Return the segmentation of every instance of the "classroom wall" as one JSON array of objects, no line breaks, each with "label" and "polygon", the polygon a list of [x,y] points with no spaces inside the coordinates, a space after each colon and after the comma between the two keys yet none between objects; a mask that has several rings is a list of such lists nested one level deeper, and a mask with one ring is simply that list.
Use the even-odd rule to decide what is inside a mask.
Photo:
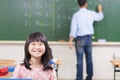
[{"label": "classroom wall", "polygon": [[[105,42],[103,43],[93,42],[93,54],[94,70],[94,77],[92,77],[96,80],[113,80],[113,68],[114,68],[112,64],[110,63],[111,62],[109,61],[113,59],[113,54],[114,54],[118,57],[120,57],[119,52],[120,54],[120,43],[116,42]],[[59,67],[59,71],[58,72],[59,76],[59,80],[64,80],[69,79],[67,80],[74,79],[75,79],[76,69],[76,61],[75,50],[74,46],[73,49],[69,49],[68,46],[68,42],[49,42],[51,49],[52,47],[54,58],[59,59],[63,62],[62,63]],[[21,62],[23,60],[24,54],[24,41],[20,41],[16,42],[12,41],[0,41],[0,59],[15,59],[17,64]],[[84,78],[86,74],[85,73],[85,59],[84,62]],[[117,78],[120,79],[120,73],[117,73]]]}]

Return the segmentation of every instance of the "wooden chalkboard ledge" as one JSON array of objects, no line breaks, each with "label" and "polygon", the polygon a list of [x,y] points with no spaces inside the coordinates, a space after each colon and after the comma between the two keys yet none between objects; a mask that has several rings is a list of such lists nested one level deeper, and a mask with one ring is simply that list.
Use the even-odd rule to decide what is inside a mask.
[{"label": "wooden chalkboard ledge", "polygon": [[[120,42],[93,42],[93,44],[92,42],[93,46],[120,46]],[[24,44],[26,42],[24,41],[0,41],[0,44]],[[49,41],[47,42],[51,45],[68,45],[68,42],[63,42],[53,41]],[[74,45],[74,42],[73,43]]]}]

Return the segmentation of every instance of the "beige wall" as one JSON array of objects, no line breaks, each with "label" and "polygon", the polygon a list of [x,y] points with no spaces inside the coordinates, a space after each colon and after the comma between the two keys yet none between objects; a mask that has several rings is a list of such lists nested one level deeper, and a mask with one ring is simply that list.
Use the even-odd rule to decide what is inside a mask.
[{"label": "beige wall", "polygon": [[[110,64],[110,60],[113,58],[113,54],[114,54],[119,57],[120,55],[120,43],[118,42],[109,42],[99,43],[93,42],[93,54],[94,70],[94,76],[93,78],[97,80],[103,80],[101,79],[108,80],[112,80],[113,78],[113,67],[111,63]],[[55,59],[59,59],[63,62],[62,63],[59,67],[59,79],[64,79],[62,80],[66,79],[70,80],[71,79],[75,79],[76,73],[76,61],[75,48],[71,49],[68,48],[68,42],[49,42],[51,49],[52,47],[54,57]],[[17,64],[18,64],[23,60],[24,54],[24,41],[0,41],[0,59],[15,59]],[[84,78],[86,74],[85,73],[85,59],[84,62]],[[117,73],[117,78],[120,79],[120,73]]]}]

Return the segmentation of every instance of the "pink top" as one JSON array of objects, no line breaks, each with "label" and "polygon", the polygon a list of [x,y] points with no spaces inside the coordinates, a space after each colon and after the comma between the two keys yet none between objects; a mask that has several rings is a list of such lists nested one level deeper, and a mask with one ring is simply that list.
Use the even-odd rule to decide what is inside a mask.
[{"label": "pink top", "polygon": [[32,68],[32,70],[30,70],[26,69],[24,65],[20,65],[16,66],[16,67],[13,73],[13,77],[16,78],[29,78],[33,80],[57,80],[56,75],[56,73],[53,69],[52,71],[50,70],[43,71],[43,66],[42,66],[39,68]]}]

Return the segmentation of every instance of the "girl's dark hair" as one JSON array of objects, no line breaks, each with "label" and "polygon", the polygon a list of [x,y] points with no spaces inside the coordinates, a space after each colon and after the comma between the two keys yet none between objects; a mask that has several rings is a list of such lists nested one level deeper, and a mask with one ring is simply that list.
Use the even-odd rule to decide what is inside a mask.
[{"label": "girl's dark hair", "polygon": [[79,7],[80,6],[84,6],[87,1],[88,0],[78,0]]},{"label": "girl's dark hair", "polygon": [[41,62],[43,65],[43,70],[49,70],[47,69],[52,70],[52,68],[49,63],[51,59],[53,59],[52,53],[50,52],[52,52],[50,47],[49,46],[46,38],[45,35],[44,35],[40,32],[34,32],[30,34],[25,43],[25,47],[24,48],[25,54],[24,63],[23,63],[27,69],[31,70],[29,61],[30,61],[31,56],[28,50],[29,46],[30,43],[36,41],[40,41],[44,43],[46,51],[45,52],[42,56],[41,61]]}]

